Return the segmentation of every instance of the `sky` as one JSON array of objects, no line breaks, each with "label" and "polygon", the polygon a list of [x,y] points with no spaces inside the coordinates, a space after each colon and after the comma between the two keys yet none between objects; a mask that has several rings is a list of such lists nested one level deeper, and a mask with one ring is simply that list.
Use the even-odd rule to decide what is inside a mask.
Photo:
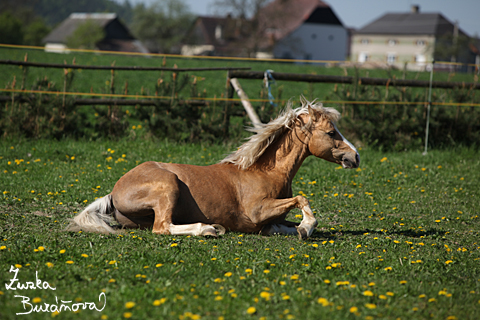
[{"label": "sky", "polygon": [[[460,28],[470,36],[480,36],[480,0],[324,0],[333,10],[346,27],[360,28],[378,18],[388,12],[394,12],[398,13],[410,11],[412,5],[420,5],[420,12],[430,13],[433,12],[440,13],[453,23],[458,21]],[[190,7],[191,12],[198,15],[216,15],[218,10],[212,5],[215,0],[184,0],[186,4]],[[129,0],[131,4],[142,3],[149,4],[157,0]],[[115,0],[121,3],[124,0]]]}]

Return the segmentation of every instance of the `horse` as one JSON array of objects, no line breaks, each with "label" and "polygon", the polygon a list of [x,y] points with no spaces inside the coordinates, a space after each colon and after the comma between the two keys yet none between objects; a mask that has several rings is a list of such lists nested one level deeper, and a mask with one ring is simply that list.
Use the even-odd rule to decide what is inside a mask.
[{"label": "horse", "polygon": [[[341,115],[335,108],[324,107],[321,103],[310,102],[301,96],[301,106],[293,110],[291,99],[277,118],[258,127],[248,129],[254,134],[241,146],[218,163],[207,166],[200,166],[149,161],[142,163],[125,174],[117,181],[111,193],[94,201],[72,220],[66,230],[105,233],[116,233],[125,228],[151,228],[154,234],[205,236],[216,237],[228,231],[247,233],[297,235],[301,240],[310,237],[318,223],[306,198],[300,195],[292,196],[292,180],[307,156],[311,155],[341,165],[345,168],[358,168],[360,157],[355,147],[343,137],[336,125]],[[287,213],[294,208],[302,209],[303,218],[300,224],[285,220]]]}]

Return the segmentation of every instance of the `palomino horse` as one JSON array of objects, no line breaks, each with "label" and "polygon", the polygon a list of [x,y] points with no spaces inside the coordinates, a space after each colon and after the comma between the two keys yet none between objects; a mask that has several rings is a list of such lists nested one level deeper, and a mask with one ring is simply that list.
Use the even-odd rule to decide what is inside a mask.
[{"label": "palomino horse", "polygon": [[[228,230],[247,233],[278,234],[298,234],[302,240],[311,235],[317,224],[307,199],[302,196],[292,197],[292,181],[305,158],[311,155],[339,164],[346,168],[358,168],[360,160],[357,150],[341,135],[335,124],[341,116],[337,110],[309,102],[302,98],[302,106],[293,110],[290,102],[283,113],[273,121],[251,130],[256,133],[238,149],[217,164],[204,166],[164,163],[150,161],[139,165],[120,178],[109,195],[96,200],[75,217],[67,230],[75,231],[80,230],[104,233],[118,232],[111,225],[116,222],[123,228],[152,228],[153,233],[179,235],[205,235],[216,236]],[[287,213],[294,208],[302,209],[303,219],[300,224],[284,220]]]}]

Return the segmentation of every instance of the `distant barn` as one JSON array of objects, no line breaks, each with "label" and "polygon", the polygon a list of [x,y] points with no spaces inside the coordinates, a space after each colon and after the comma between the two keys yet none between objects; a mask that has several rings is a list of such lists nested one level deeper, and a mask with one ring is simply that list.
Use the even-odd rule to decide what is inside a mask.
[{"label": "distant barn", "polygon": [[45,37],[42,41],[45,45],[45,50],[51,52],[63,52],[68,51],[67,40],[75,31],[80,26],[88,21],[95,23],[104,30],[105,37],[95,45],[98,50],[109,51],[136,52],[148,53],[148,50],[136,39],[131,34],[128,29],[118,18],[116,14],[112,13],[72,13],[67,19],[62,22]]}]

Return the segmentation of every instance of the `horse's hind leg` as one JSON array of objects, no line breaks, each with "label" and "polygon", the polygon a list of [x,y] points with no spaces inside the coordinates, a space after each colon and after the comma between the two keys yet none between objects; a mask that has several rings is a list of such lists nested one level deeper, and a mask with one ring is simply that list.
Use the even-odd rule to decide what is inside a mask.
[{"label": "horse's hind leg", "polygon": [[158,205],[153,208],[154,212],[154,220],[152,232],[158,234],[162,234],[204,236],[217,236],[217,234],[225,234],[225,229],[219,225],[211,225],[199,223],[176,225],[172,223],[172,217],[177,205],[178,200],[180,196],[180,182],[177,176],[173,173],[169,172],[167,179],[163,181],[162,191],[158,195]]}]

